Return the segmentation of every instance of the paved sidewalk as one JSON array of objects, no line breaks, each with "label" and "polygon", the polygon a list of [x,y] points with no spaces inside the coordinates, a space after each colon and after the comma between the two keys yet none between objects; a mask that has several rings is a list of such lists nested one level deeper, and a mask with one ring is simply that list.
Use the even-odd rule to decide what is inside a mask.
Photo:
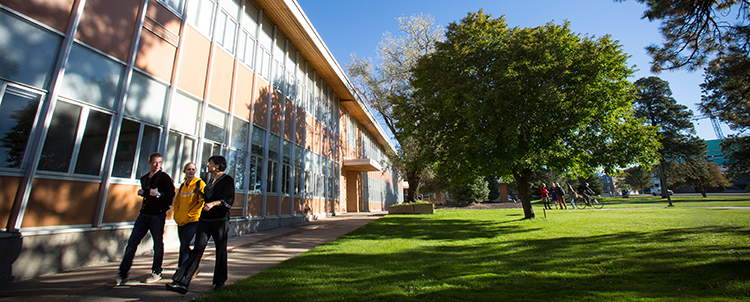
[{"label": "paved sidewalk", "polygon": [[[212,290],[212,281],[215,256],[212,244],[207,249],[201,264],[200,274],[191,283],[188,294],[182,295],[164,289],[176,269],[177,252],[165,253],[163,280],[150,284],[141,282],[149,276],[152,259],[151,253],[136,257],[130,272],[130,278],[126,285],[115,287],[113,279],[119,267],[119,262],[84,268],[74,271],[45,276],[0,287],[0,302],[13,301],[175,301],[188,301]],[[247,278],[324,243],[335,239],[385,215],[387,213],[351,213],[317,220],[293,226],[288,226],[246,235],[229,239],[229,274],[228,285]]]}]

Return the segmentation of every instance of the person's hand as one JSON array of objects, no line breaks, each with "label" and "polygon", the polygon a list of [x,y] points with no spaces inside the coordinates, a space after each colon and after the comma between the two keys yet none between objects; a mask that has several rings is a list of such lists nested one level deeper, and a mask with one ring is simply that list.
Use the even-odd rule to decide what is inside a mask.
[{"label": "person's hand", "polygon": [[158,191],[158,189],[150,189],[150,195],[156,197],[158,197],[160,195]]},{"label": "person's hand", "polygon": [[202,192],[200,188],[200,187],[199,183],[198,185],[195,186],[197,187],[195,187],[193,192],[196,193],[200,193]]},{"label": "person's hand", "polygon": [[210,202],[212,203],[206,203],[203,208],[204,211],[207,211],[211,210],[214,206],[214,202]]},{"label": "person's hand", "polygon": [[137,194],[140,196],[144,196],[144,191],[143,189],[139,189]]}]

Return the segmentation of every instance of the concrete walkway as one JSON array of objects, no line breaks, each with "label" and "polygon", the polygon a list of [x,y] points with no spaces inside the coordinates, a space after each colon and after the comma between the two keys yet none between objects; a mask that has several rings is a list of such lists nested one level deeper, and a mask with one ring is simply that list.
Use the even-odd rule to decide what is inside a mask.
[{"label": "concrete walkway", "polygon": [[[125,285],[114,287],[114,279],[119,266],[119,262],[84,268],[74,271],[51,275],[14,283],[0,287],[0,302],[13,301],[188,301],[212,290],[212,280],[215,257],[213,246],[209,246],[200,265],[201,269],[200,274],[192,282],[186,296],[165,290],[165,284],[170,283],[172,274],[176,271],[177,252],[165,253],[163,280],[150,284],[141,282],[149,276],[152,259],[151,253],[136,257],[130,272],[130,279]],[[385,215],[387,213],[352,213],[321,219],[294,226],[288,226],[246,235],[229,239],[229,274],[228,285],[247,278],[326,242],[331,241]]]}]

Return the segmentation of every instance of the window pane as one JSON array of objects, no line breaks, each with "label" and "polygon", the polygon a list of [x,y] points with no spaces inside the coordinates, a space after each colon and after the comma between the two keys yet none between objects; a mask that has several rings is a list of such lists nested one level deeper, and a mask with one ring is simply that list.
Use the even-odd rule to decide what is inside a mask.
[{"label": "window pane", "polygon": [[272,159],[276,160],[278,159],[279,147],[280,137],[274,134],[271,134],[269,138],[269,158]]},{"label": "window pane", "polygon": [[179,179],[183,179],[184,175],[182,171],[182,167],[187,163],[192,161],[195,157],[195,153],[196,149],[195,144],[195,139],[187,137],[185,137],[183,142],[182,155],[179,167],[180,170]]},{"label": "window pane", "polygon": [[225,26],[224,33],[223,41],[222,45],[232,54],[234,53],[234,48],[235,38],[237,30],[238,24],[232,19],[228,19]]},{"label": "window pane", "polygon": [[252,154],[250,164],[250,171],[249,176],[251,181],[249,191],[256,193],[261,193],[262,185],[261,181],[262,161],[259,157]]},{"label": "window pane", "polygon": [[175,92],[170,111],[170,128],[176,130],[192,135],[196,135],[196,130],[199,123],[198,119],[200,107],[200,102],[189,97],[181,93],[176,93]]},{"label": "window pane", "polygon": [[169,132],[168,136],[166,153],[164,154],[163,163],[163,170],[172,177],[176,181],[181,179],[181,172],[183,163],[180,160],[179,156],[180,156],[179,152],[181,148],[180,145],[182,139],[181,135],[173,132]]},{"label": "window pane", "polygon": [[139,72],[134,72],[132,78],[125,105],[125,114],[136,117],[155,124],[161,124],[162,115],[167,92],[167,86],[147,77]]},{"label": "window pane", "polygon": [[182,13],[182,7],[184,3],[184,0],[162,0],[166,5],[174,10],[180,14]]},{"label": "window pane", "polygon": [[228,158],[228,166],[226,171],[234,178],[235,182],[235,189],[240,191],[244,191],[244,187],[245,175],[244,171],[245,169],[245,160],[247,153],[242,151],[234,150],[230,150]]},{"label": "window pane", "polygon": [[211,156],[216,155],[221,155],[221,146],[222,145],[208,142],[204,143],[202,152],[203,152],[202,156],[203,160],[202,159],[200,170],[201,172],[200,177],[205,181],[209,181],[211,177],[207,170],[207,166],[208,160]]},{"label": "window pane", "polygon": [[115,177],[131,178],[132,174],[135,157],[137,153],[137,144],[140,131],[140,123],[128,120],[123,120],[123,122],[119,136],[113,167],[112,176]]},{"label": "window pane", "polygon": [[54,114],[46,138],[39,164],[39,170],[62,172],[68,172],[76,140],[78,125],[81,112],[81,107],[60,101],[58,101],[54,110]]},{"label": "window pane", "polygon": [[0,9],[0,77],[30,85],[42,89],[46,89],[58,50],[61,38],[57,35],[25,21],[5,11]]},{"label": "window pane", "polygon": [[247,140],[248,136],[247,135],[249,124],[248,122],[238,118],[234,117],[233,118],[232,135],[230,145],[232,147],[241,150],[245,150],[246,148]]},{"label": "window pane", "polygon": [[142,139],[141,148],[138,164],[138,168],[136,176],[137,177],[144,175],[149,172],[148,158],[151,153],[157,152],[160,135],[160,129],[150,126],[144,124],[144,130]]},{"label": "window pane", "polygon": [[[11,87],[7,87],[5,93],[2,97],[0,104],[0,134],[2,138],[0,140],[0,158],[4,157],[6,159],[0,162],[0,167],[15,168],[21,168],[22,163],[33,124],[36,118],[37,112],[39,105],[40,95],[28,93]],[[0,23],[4,22],[0,19]]]},{"label": "window pane", "polygon": [[277,193],[276,187],[277,179],[276,174],[278,167],[278,162],[272,161],[273,160],[268,160],[268,172],[267,179],[268,183],[267,190],[268,193]]},{"label": "window pane", "polygon": [[218,142],[223,143],[225,135],[225,120],[226,114],[209,106],[206,115],[206,126],[204,136],[208,139]]},{"label": "window pane", "polygon": [[69,97],[109,109],[114,109],[114,102],[117,91],[121,73],[123,69],[122,65],[98,54],[78,44],[74,44],[71,50],[65,73],[63,80],[60,94]]},{"label": "window pane", "polygon": [[210,0],[192,0],[188,2],[188,22],[203,34],[210,37],[212,29],[214,14],[216,7],[216,3]]},{"label": "window pane", "polygon": [[86,126],[76,164],[75,173],[93,175],[100,175],[102,162],[107,142],[111,119],[111,115],[96,111],[90,109]]},{"label": "window pane", "polygon": [[252,137],[252,153],[255,154],[262,156],[263,155],[264,147],[264,139],[266,132],[265,130],[254,126],[253,128]]}]

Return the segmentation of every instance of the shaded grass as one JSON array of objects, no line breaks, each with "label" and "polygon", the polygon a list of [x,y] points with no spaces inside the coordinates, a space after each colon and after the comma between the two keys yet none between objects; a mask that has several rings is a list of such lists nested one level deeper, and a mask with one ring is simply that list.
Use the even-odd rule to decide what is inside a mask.
[{"label": "shaded grass", "polygon": [[[626,209],[567,211],[547,211],[548,217],[522,221],[521,209],[485,210],[439,210],[433,215],[389,215],[342,237],[224,289],[199,298],[203,301],[247,300],[260,301],[663,301],[727,301],[750,300],[750,210],[728,210],[705,207],[727,203],[733,206],[750,203],[746,200],[720,200],[715,202],[683,201],[685,205],[665,209],[666,203],[659,203],[660,207],[636,207],[629,203],[646,205],[650,200],[631,200],[616,203]],[[686,206],[690,203],[700,203],[702,206]]]}]

